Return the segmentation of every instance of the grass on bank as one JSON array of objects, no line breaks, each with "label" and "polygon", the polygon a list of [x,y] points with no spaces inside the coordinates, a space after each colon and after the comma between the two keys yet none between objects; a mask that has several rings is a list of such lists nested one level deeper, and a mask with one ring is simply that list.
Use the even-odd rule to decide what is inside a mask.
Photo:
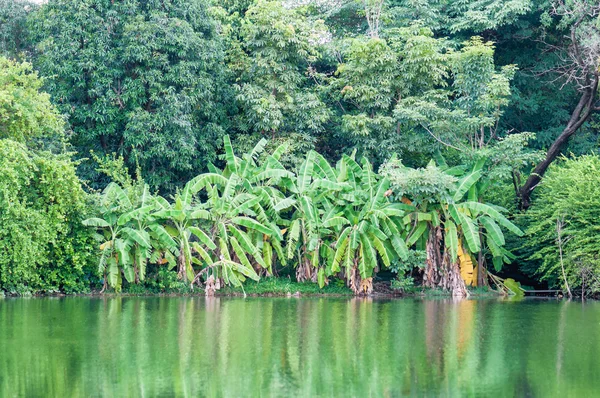
[{"label": "grass on bank", "polygon": [[299,294],[300,295],[353,295],[352,291],[342,283],[338,283],[334,281],[322,289],[319,288],[318,284],[311,282],[298,282],[294,281],[289,278],[264,278],[257,282],[249,280],[244,284],[243,289],[229,286],[221,289],[217,295],[243,295],[244,291],[247,295],[266,296],[272,295],[275,296],[283,296]]},{"label": "grass on bank", "polygon": [[[402,294],[408,296],[438,297],[451,297],[453,293],[437,288],[428,288],[421,286],[414,286],[402,290]],[[471,297],[496,297],[501,295],[498,291],[486,286],[482,287],[473,287],[469,286],[467,289]]]},{"label": "grass on bank", "polygon": [[[317,284],[312,282],[297,282],[288,277],[270,277],[264,278],[257,282],[248,279],[243,285],[243,289],[238,287],[226,286],[217,291],[216,296],[240,296],[244,294],[252,296],[274,296],[303,295],[353,295],[352,291],[341,281],[335,280],[321,290]],[[185,284],[181,281],[170,278],[168,280],[154,281],[144,284],[132,284],[124,286],[122,294],[131,295],[204,295],[204,290],[198,287],[191,290],[189,284]]]}]

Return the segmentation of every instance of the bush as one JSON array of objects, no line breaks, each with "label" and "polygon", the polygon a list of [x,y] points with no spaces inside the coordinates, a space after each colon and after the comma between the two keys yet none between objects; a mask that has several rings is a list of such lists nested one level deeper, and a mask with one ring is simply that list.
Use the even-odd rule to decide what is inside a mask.
[{"label": "bush", "polygon": [[565,159],[560,163],[552,166],[537,191],[537,195],[531,208],[525,216],[527,238],[523,250],[522,258],[533,261],[525,267],[525,271],[538,275],[552,287],[564,287],[558,244],[557,222],[562,225],[561,239],[563,243],[563,258],[566,277],[571,289],[582,287],[585,278],[586,284],[594,292],[600,291],[600,285],[597,278],[600,274],[600,180],[600,158],[597,154],[570,159]]},{"label": "bush", "polygon": [[87,207],[86,196],[75,173],[75,164],[65,155],[54,155],[47,152],[33,153],[22,144],[4,138],[0,143],[0,226],[0,289],[13,294],[48,292],[84,292],[93,280],[91,264],[95,244],[91,233],[80,224]]}]

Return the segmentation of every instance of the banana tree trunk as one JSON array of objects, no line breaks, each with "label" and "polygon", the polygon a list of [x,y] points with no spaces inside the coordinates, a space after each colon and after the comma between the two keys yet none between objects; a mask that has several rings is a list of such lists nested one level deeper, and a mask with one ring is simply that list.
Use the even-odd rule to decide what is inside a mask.
[{"label": "banana tree trunk", "polygon": [[180,249],[180,255],[179,253],[177,264],[178,262],[178,278],[184,280],[185,280],[185,262],[186,264],[185,257],[184,248],[183,245]]},{"label": "banana tree trunk", "polygon": [[426,253],[427,257],[424,278],[424,286],[431,288],[440,288],[447,291],[451,291],[454,296],[467,296],[465,284],[461,276],[458,261],[453,262],[450,255],[446,249],[442,249],[443,241],[443,230],[441,226],[436,227],[432,227],[426,244]]}]

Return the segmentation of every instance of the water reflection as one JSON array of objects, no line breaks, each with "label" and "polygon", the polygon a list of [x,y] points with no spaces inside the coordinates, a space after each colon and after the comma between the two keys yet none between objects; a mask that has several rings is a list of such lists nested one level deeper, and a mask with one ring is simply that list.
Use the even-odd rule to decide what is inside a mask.
[{"label": "water reflection", "polygon": [[505,396],[524,395],[547,396],[591,396],[596,394],[600,377],[600,304],[526,300],[518,303],[489,300],[407,300],[313,299],[131,298],[114,298],[16,299],[0,300],[0,396],[247,396],[251,395],[340,396]]}]

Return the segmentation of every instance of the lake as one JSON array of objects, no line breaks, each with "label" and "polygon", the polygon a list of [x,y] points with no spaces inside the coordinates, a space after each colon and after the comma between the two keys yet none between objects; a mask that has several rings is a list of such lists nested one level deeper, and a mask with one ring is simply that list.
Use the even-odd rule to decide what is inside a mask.
[{"label": "lake", "polygon": [[350,397],[445,396],[594,396],[600,394],[600,304],[533,299],[516,302],[505,300],[398,299],[390,300],[323,298],[230,298],[166,297],[138,298],[132,297],[98,298],[73,297],[63,298],[0,299],[0,396],[57,397],[105,396],[134,397],[177,396],[239,397],[252,396]]}]

